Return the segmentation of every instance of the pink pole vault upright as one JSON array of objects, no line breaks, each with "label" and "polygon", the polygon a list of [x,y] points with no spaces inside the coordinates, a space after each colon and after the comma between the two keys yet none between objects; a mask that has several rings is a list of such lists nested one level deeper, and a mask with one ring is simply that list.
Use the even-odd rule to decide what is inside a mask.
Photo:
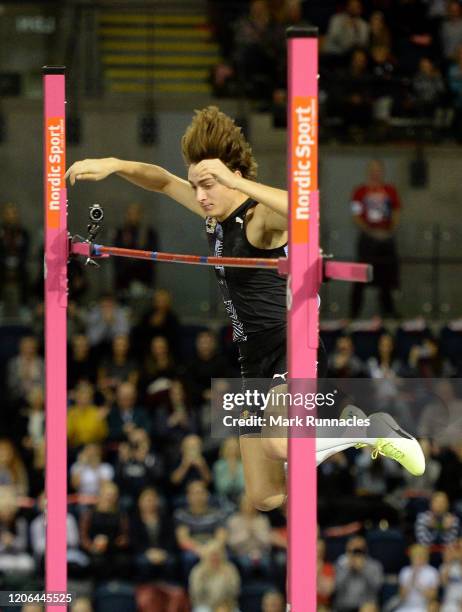
[{"label": "pink pole vault upright", "polygon": [[[313,381],[316,377],[319,321],[317,296],[322,274],[322,266],[319,249],[318,144],[317,130],[318,116],[318,47],[317,28],[294,27],[288,29],[288,176],[290,209],[289,240],[288,315],[288,358],[289,380],[294,381],[294,385],[300,384],[300,379]],[[288,598],[292,612],[316,612],[317,487],[315,451],[315,432],[305,431],[305,436],[291,430],[289,436],[289,493],[288,497],[289,519]],[[311,392],[316,383],[308,383]]]},{"label": "pink pole vault upright", "polygon": [[[67,588],[66,522],[67,518],[67,420],[66,324],[67,304],[67,201],[64,177],[65,171],[65,79],[63,67],[45,67],[43,71],[44,89],[44,207],[45,229],[45,302],[46,432],[46,530],[45,575],[46,592],[65,592]],[[47,610],[67,610],[65,605],[47,606]]]}]

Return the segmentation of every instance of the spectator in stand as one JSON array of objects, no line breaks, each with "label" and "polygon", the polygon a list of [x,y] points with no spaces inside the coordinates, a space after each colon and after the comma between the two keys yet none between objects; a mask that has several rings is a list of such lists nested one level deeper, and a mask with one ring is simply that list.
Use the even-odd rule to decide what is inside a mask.
[{"label": "spectator in stand", "polygon": [[[138,249],[152,251],[158,251],[158,239],[155,230],[143,220],[143,210],[140,204],[132,203],[126,208],[124,223],[116,230],[113,243],[115,246],[130,249]],[[114,276],[116,293],[127,297],[132,296],[137,298],[153,286],[154,280],[155,268],[150,261],[139,261],[128,258],[114,259]]]},{"label": "spectator in stand", "polygon": [[377,357],[371,357],[367,362],[368,376],[372,378],[389,378],[393,381],[397,376],[401,367],[401,361],[395,357],[395,344],[393,336],[388,332],[382,334],[379,338],[377,346]]},{"label": "spectator in stand", "polygon": [[103,359],[102,363],[98,370],[98,386],[107,400],[113,395],[115,390],[122,382],[127,381],[135,385],[137,385],[139,375],[135,361],[130,357],[130,343],[128,335],[121,335],[115,337],[112,343],[112,351],[111,356]]},{"label": "spectator in stand", "polygon": [[440,34],[440,38],[444,59],[448,62],[456,60],[458,49],[462,44],[462,7],[458,0],[450,0],[447,5],[447,16],[441,24]]},{"label": "spectator in stand", "polygon": [[395,46],[395,51],[400,60],[400,66],[404,74],[413,74],[417,69],[420,59],[425,56],[431,56],[434,52],[434,42],[432,31],[432,25],[426,14],[425,6],[426,0],[395,0],[390,8],[389,16],[389,20],[393,25]]},{"label": "spectator in stand", "polygon": [[284,597],[279,591],[275,591],[271,590],[264,593],[262,600],[261,608],[261,612],[285,612],[286,608],[286,605]]},{"label": "spectator in stand", "polygon": [[80,382],[74,392],[74,404],[68,411],[67,425],[68,439],[71,448],[76,449],[85,444],[102,442],[108,436],[108,426],[106,420],[107,412],[107,408],[103,407],[97,407],[94,403],[94,393],[93,386],[86,382]]},{"label": "spectator in stand", "polygon": [[[401,205],[397,190],[393,185],[384,182],[384,167],[382,162],[378,160],[372,160],[368,166],[366,183],[356,187],[352,194],[351,205],[353,220],[359,230],[357,246],[357,252],[359,261],[372,264],[374,268],[374,279],[373,284],[379,288],[380,294],[380,307],[382,316],[397,317],[391,291],[399,285],[399,269],[394,234],[399,221]],[[361,310],[365,284],[360,283],[354,283],[351,299],[351,318],[357,318]]]},{"label": "spectator in stand", "polygon": [[336,84],[338,100],[340,103],[339,113],[343,116],[344,124],[347,129],[346,137],[358,141],[363,139],[365,134],[365,130],[370,126],[373,114],[373,105],[375,97],[375,93],[373,80],[369,62],[369,55],[362,49],[355,49],[351,55],[348,67]]},{"label": "spectator in stand", "polygon": [[129,382],[123,382],[117,387],[116,394],[116,400],[109,413],[107,419],[109,430],[109,441],[118,442],[124,441],[129,434],[136,428],[140,428],[146,430],[149,434],[151,431],[151,424],[146,410],[142,407],[137,405],[137,391],[135,386]]},{"label": "spectator in stand", "polygon": [[199,333],[196,339],[196,355],[187,368],[186,373],[192,393],[192,400],[194,404],[200,405],[209,402],[211,398],[211,379],[214,378],[226,377],[229,370],[229,366],[226,360],[218,351],[218,344],[216,334],[210,330],[206,330]]},{"label": "spectator in stand", "polygon": [[151,340],[149,352],[145,359],[140,378],[140,386],[142,393],[149,396],[155,394],[161,389],[165,389],[165,379],[169,380],[175,377],[177,369],[176,364],[167,339],[162,336],[156,336]]},{"label": "spectator in stand", "polygon": [[24,428],[21,426],[21,433],[25,434],[22,438],[22,445],[27,454],[31,456],[31,463],[34,464],[43,456],[44,450],[45,421],[44,404],[44,394],[42,386],[37,386],[32,388],[28,395],[27,402],[27,406],[21,416],[25,419]]},{"label": "spectator in stand", "polygon": [[374,411],[385,411],[394,417],[399,419],[402,427],[409,431],[415,430],[415,417],[404,393],[401,392],[402,386],[400,378],[404,373],[402,361],[395,356],[395,342],[393,337],[388,333],[383,333],[379,338],[377,346],[377,355],[368,359],[366,366],[366,376],[375,379],[374,387],[375,395],[374,401],[375,405]]},{"label": "spectator in stand", "polygon": [[171,474],[170,478],[171,482],[177,490],[183,491],[188,487],[191,482],[203,481],[208,485],[212,479],[212,475],[202,452],[202,440],[198,435],[190,434],[183,438],[181,445],[181,456],[179,460],[179,464]]},{"label": "spectator in stand", "polygon": [[17,450],[9,439],[0,439],[0,487],[8,486],[19,496],[27,496],[29,487],[27,473],[23,462]]},{"label": "spectator in stand", "polygon": [[227,524],[228,538],[227,543],[231,558],[238,568],[244,582],[258,577],[270,580],[272,571],[271,564],[271,527],[268,517],[256,510],[246,494],[242,494],[239,505],[239,510],[232,514],[228,520]]},{"label": "spectator in stand", "polygon": [[462,44],[457,50],[455,62],[449,67],[448,74],[448,83],[450,91],[452,95],[452,102],[454,113],[453,127],[457,141],[462,143]]},{"label": "spectator in stand", "polygon": [[156,489],[148,486],[140,492],[138,500],[137,510],[132,517],[130,530],[133,552],[135,556],[136,576],[140,581],[161,580],[174,580],[176,567],[175,554],[175,543],[172,526],[167,513],[161,511],[161,500]]},{"label": "spectator in stand", "polygon": [[214,540],[224,546],[227,539],[227,532],[223,526],[225,519],[225,514],[223,510],[211,506],[209,502],[209,494],[205,480],[196,480],[190,482],[187,486],[186,492],[187,506],[176,510],[174,514],[176,543],[179,547],[184,579],[187,580],[192,568],[204,553],[206,545]]},{"label": "spectator in stand", "polygon": [[[89,559],[83,552],[79,550],[79,531],[77,522],[74,516],[68,511],[66,526],[67,558],[69,575],[75,578],[83,577],[89,564]],[[42,490],[38,500],[38,505],[40,512],[32,521],[30,525],[30,540],[31,548],[37,567],[42,574],[44,568],[46,537],[45,494]]]},{"label": "spectator in stand", "polygon": [[400,598],[401,602],[397,608],[395,608],[396,612],[427,612],[429,604],[436,599],[439,583],[438,571],[429,564],[429,552],[426,546],[415,544],[409,549],[409,554],[411,565],[403,568],[399,573]]},{"label": "spectator in stand", "polygon": [[110,353],[110,349],[113,341],[116,336],[125,335],[129,334],[129,317],[126,309],[118,304],[114,296],[110,293],[106,293],[101,296],[97,304],[91,308],[87,314],[87,334],[91,347],[95,350],[99,357]]},{"label": "spectator in stand", "polygon": [[445,547],[443,554],[443,562],[439,568],[440,578],[440,583],[442,590],[442,601],[441,612],[459,612],[462,608],[462,554],[461,543],[459,540],[457,543]]},{"label": "spectator in stand", "polygon": [[172,380],[165,399],[155,406],[152,412],[153,425],[152,426],[153,437],[157,446],[162,453],[168,465],[172,465],[177,459],[180,453],[181,442],[186,435],[198,432],[198,419],[193,408],[190,403],[186,393],[185,387],[182,381],[178,379]]},{"label": "spectator in stand", "polygon": [[148,434],[145,430],[138,428],[129,432],[128,437],[128,442],[122,442],[119,446],[118,462],[116,468],[116,481],[120,488],[123,500],[129,508],[136,500],[143,489],[149,486],[163,487],[165,470],[162,456],[151,449],[151,442]]},{"label": "spectator in stand", "polygon": [[376,45],[370,49],[371,65],[371,73],[373,81],[373,117],[376,124],[388,125],[391,117],[394,104],[399,87],[399,82],[397,78],[397,74],[399,67],[390,47],[386,45]]},{"label": "spectator in stand", "polygon": [[372,559],[367,552],[366,540],[360,536],[354,536],[348,540],[346,547],[346,553],[340,556],[336,563],[335,570],[335,610],[339,612],[351,612],[368,602],[377,602],[383,582],[383,568],[379,561]]},{"label": "spectator in stand", "polygon": [[248,15],[242,18],[236,23],[234,39],[234,55],[233,59],[238,77],[239,85],[249,97],[260,99],[270,99],[276,81],[277,67],[279,60],[277,52],[283,33],[283,29],[272,17],[268,3],[264,0],[251,0]]},{"label": "spectator in stand", "polygon": [[11,487],[1,486],[0,489],[0,571],[4,577],[9,575],[14,577],[16,588],[26,580],[31,577],[35,567],[34,561],[28,551],[28,525],[26,519],[18,515],[19,509],[15,491]]},{"label": "spectator in stand", "polygon": [[433,545],[446,545],[454,543],[459,536],[460,522],[458,517],[449,511],[449,500],[447,494],[441,491],[437,491],[432,495],[429,510],[418,514],[415,523],[415,533],[416,541],[420,544],[428,546]]},{"label": "spectator in stand", "polygon": [[21,223],[18,206],[11,201],[3,206],[0,228],[0,302],[4,303],[5,314],[16,314],[19,306],[27,304],[29,300],[27,267],[29,251],[29,233]]},{"label": "spectator in stand", "polygon": [[193,607],[193,612],[213,612],[216,606],[230,599],[237,599],[240,593],[241,581],[236,567],[226,559],[224,548],[222,543],[215,541],[207,544],[204,548],[201,561],[192,569],[189,580],[189,591]]},{"label": "spectator in stand", "polygon": [[317,609],[318,611],[323,609],[328,610],[331,604],[331,600],[335,586],[335,567],[330,563],[325,561],[325,555],[326,549],[324,540],[318,539],[317,542]]},{"label": "spectator in stand", "polygon": [[390,30],[385,19],[384,13],[380,11],[374,11],[369,18],[369,48],[371,52],[377,47],[385,47],[390,49],[392,45],[392,39]]},{"label": "spectator in stand", "polygon": [[24,336],[19,343],[19,350],[18,355],[14,357],[8,362],[7,369],[7,386],[10,398],[14,403],[25,402],[29,393],[34,386],[44,386],[44,363],[43,359],[38,353],[38,342],[36,338],[32,336]]},{"label": "spectator in stand", "polygon": [[346,335],[342,335],[337,339],[333,353],[329,357],[328,364],[329,376],[336,378],[353,378],[362,376],[364,369],[362,362],[355,354],[354,344],[350,336]]},{"label": "spectator in stand", "polygon": [[449,363],[441,357],[438,342],[432,338],[425,338],[421,344],[413,346],[409,353],[407,367],[403,369],[403,375],[416,378],[435,378],[449,374],[450,370]]},{"label": "spectator in stand", "polygon": [[139,324],[133,329],[133,341],[135,350],[137,354],[147,352],[152,339],[157,336],[164,336],[176,357],[180,353],[181,333],[181,327],[178,317],[173,309],[171,293],[165,289],[156,289],[153,294],[151,307],[144,313]]},{"label": "spectator in stand", "polygon": [[70,344],[70,348],[68,356],[67,376],[68,386],[69,389],[74,389],[80,381],[85,381],[94,384],[96,381],[97,367],[87,336],[83,334],[77,334],[72,336]]},{"label": "spectator in stand", "polygon": [[323,51],[328,54],[339,56],[344,56],[353,50],[354,48],[367,47],[369,40],[369,24],[362,18],[363,8],[361,0],[348,0],[346,4],[345,10],[331,17],[329,24]]},{"label": "spectator in stand", "polygon": [[43,482],[45,462],[45,427],[44,396],[42,387],[36,386],[30,392],[28,398],[28,404],[24,411],[20,415],[21,420],[20,434],[22,450],[29,478],[29,496],[36,497],[43,488],[44,484]]},{"label": "spectator in stand", "polygon": [[127,515],[119,511],[118,500],[119,494],[117,486],[111,482],[105,482],[101,484],[98,500],[94,508],[88,510],[81,515],[80,522],[80,536],[82,549],[90,556],[92,574],[98,581],[116,577],[128,578],[131,574],[131,561],[128,553],[129,543],[129,523]]},{"label": "spectator in stand", "polygon": [[[114,469],[111,464],[102,461],[102,450],[101,445],[93,443],[85,445],[78,455],[77,460],[70,469],[71,482],[72,486],[79,496],[95,496],[99,495],[101,485],[105,482],[114,480]],[[80,504],[88,503],[80,500]]]},{"label": "spectator in stand", "polygon": [[213,481],[215,491],[221,496],[232,502],[236,503],[244,491],[244,479],[243,468],[241,459],[239,442],[238,438],[233,436],[224,440],[220,448],[220,457],[213,466]]},{"label": "spectator in stand", "polygon": [[412,86],[414,94],[414,109],[419,116],[431,118],[433,117],[445,91],[445,87],[443,79],[440,72],[430,58],[424,57],[419,61],[419,70],[415,75],[412,82]]}]

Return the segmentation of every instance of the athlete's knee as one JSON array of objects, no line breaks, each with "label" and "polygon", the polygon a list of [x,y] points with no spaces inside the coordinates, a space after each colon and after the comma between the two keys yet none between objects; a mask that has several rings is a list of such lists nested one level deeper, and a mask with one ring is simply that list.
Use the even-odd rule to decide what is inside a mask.
[{"label": "athlete's knee", "polygon": [[258,510],[264,512],[269,512],[281,506],[285,503],[286,499],[286,494],[282,492],[280,493],[265,495],[266,494],[260,495],[249,495],[250,500],[253,506]]}]

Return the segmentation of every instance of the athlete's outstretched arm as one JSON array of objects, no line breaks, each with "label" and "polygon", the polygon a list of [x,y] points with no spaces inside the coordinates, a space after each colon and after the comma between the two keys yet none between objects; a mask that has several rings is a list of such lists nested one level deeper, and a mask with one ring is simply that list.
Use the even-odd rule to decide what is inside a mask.
[{"label": "athlete's outstretched arm", "polygon": [[205,215],[195,197],[194,191],[189,183],[159,166],[140,162],[126,161],[111,157],[99,159],[87,159],[75,162],[67,171],[65,176],[70,180],[71,185],[80,180],[98,181],[106,178],[112,174],[116,174],[136,185],[145,189],[162,193],[168,196],[203,218]]},{"label": "athlete's outstretched arm", "polygon": [[267,229],[282,230],[287,230],[288,226],[288,195],[287,191],[265,185],[245,178],[238,172],[233,172],[227,168],[225,164],[218,159],[202,160],[197,166],[195,170],[198,177],[198,181],[212,177],[219,182],[230,188],[235,189],[257,201],[262,205],[262,211]]}]

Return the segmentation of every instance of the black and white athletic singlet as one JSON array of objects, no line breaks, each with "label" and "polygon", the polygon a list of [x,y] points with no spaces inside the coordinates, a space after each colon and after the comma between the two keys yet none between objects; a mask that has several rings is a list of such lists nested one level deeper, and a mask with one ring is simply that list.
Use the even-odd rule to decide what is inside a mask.
[{"label": "black and white athletic singlet", "polygon": [[[229,268],[215,265],[215,271],[227,313],[231,320],[233,328],[233,339],[240,344],[254,341],[264,336],[266,332],[280,330],[285,334],[286,320],[286,278],[273,269]],[[256,201],[248,199],[228,217],[222,223],[211,217],[206,217],[206,228],[210,254],[214,256],[223,257],[277,258],[287,256],[286,246],[272,249],[259,249],[250,244],[246,235],[246,212],[257,205]]]}]

